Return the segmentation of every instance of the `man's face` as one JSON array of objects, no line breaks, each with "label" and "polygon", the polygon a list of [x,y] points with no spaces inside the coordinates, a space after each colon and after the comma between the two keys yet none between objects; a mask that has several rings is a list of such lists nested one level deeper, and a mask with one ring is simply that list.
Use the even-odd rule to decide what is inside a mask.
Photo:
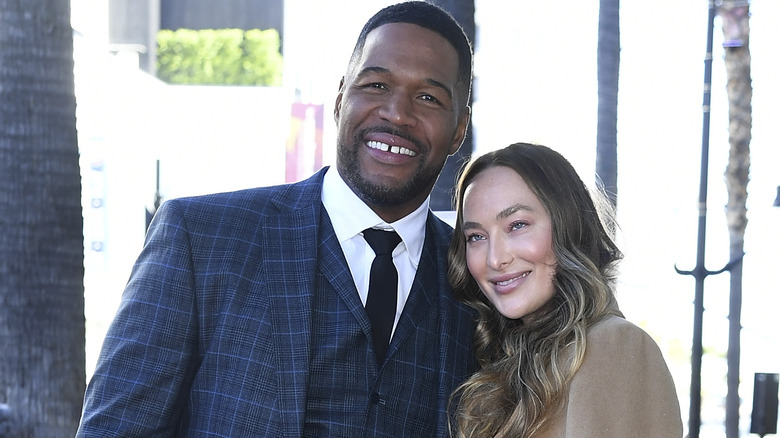
[{"label": "man's face", "polygon": [[355,193],[387,222],[392,222],[415,210],[429,194],[448,156],[456,151],[462,143],[469,117],[466,103],[457,101],[456,90],[458,56],[453,46],[439,34],[416,25],[405,23],[392,23],[378,27],[368,35],[361,58],[354,60],[342,82],[334,113],[338,129],[338,145],[337,168],[342,177]]}]

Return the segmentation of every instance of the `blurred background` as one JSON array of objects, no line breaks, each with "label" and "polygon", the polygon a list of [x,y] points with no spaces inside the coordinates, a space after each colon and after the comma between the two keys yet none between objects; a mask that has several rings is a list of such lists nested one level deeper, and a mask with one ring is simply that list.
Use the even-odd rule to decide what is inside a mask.
[{"label": "blurred background", "polygon": [[[284,67],[281,84],[271,87],[170,85],[154,77],[153,40],[161,24],[174,22],[170,5],[154,8],[154,1],[71,0],[74,39],[77,112],[84,210],[87,377],[91,375],[100,345],[144,238],[147,212],[154,212],[155,200],[281,183],[304,178],[322,166],[335,164],[335,128],[332,113],[338,85],[363,21],[391,1],[367,0],[277,0],[278,8],[268,13],[280,34]],[[618,211],[621,228],[620,243],[626,256],[621,269],[618,299],[627,318],[644,328],[660,344],[676,381],[686,430],[691,373],[694,279],[674,271],[692,269],[696,263],[699,179],[702,144],[702,101],[708,1],[657,0],[652,2],[622,2],[620,9],[620,59],[618,115]],[[599,6],[598,0],[475,0],[475,74],[472,123],[474,156],[519,141],[542,143],[560,151],[573,163],[584,180],[592,183],[595,169],[597,112],[596,54]],[[740,434],[749,435],[754,373],[780,373],[780,284],[776,275],[780,237],[780,208],[772,206],[780,180],[780,61],[776,58],[780,36],[780,4],[773,0],[754,0],[750,5],[750,44],[753,93],[751,159],[743,280]],[[706,251],[706,268],[717,271],[729,262],[729,243],[724,208],[727,198],[723,174],[728,160],[728,107],[720,19],[715,20],[714,35]],[[702,373],[701,437],[723,437],[730,276],[726,273],[705,279]],[[146,33],[147,43],[128,37]]]}]

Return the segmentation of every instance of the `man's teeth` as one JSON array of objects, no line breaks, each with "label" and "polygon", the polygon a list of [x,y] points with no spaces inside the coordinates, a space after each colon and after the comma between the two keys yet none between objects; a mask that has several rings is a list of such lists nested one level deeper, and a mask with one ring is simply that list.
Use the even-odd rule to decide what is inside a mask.
[{"label": "man's teeth", "polygon": [[417,153],[409,149],[397,146],[390,146],[384,143],[376,141],[370,141],[366,143],[370,147],[379,150],[396,154],[400,154],[407,155],[412,157],[417,155]]},{"label": "man's teeth", "polygon": [[514,281],[515,281],[520,278],[524,278],[530,274],[530,270],[517,277],[515,277],[505,281],[500,281],[496,282],[496,285],[503,286],[509,284]]}]

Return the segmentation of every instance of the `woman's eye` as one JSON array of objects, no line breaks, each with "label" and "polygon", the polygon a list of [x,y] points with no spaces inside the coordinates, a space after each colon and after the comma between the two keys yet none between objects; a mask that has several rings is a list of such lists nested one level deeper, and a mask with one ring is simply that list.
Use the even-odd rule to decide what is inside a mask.
[{"label": "woman's eye", "polygon": [[516,230],[524,228],[524,227],[528,224],[522,221],[515,221],[517,222],[513,222],[510,226],[510,230]]},{"label": "woman's eye", "polygon": [[477,234],[470,234],[466,236],[466,241],[467,243],[479,241],[484,239],[484,236]]}]

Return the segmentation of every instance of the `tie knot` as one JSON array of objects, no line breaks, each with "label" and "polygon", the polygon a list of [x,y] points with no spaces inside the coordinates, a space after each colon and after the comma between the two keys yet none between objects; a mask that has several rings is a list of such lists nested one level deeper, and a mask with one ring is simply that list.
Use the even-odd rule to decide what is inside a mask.
[{"label": "tie knot", "polygon": [[392,252],[401,240],[400,236],[394,231],[386,231],[372,228],[368,228],[362,232],[365,239],[377,255],[387,255],[392,253]]}]

